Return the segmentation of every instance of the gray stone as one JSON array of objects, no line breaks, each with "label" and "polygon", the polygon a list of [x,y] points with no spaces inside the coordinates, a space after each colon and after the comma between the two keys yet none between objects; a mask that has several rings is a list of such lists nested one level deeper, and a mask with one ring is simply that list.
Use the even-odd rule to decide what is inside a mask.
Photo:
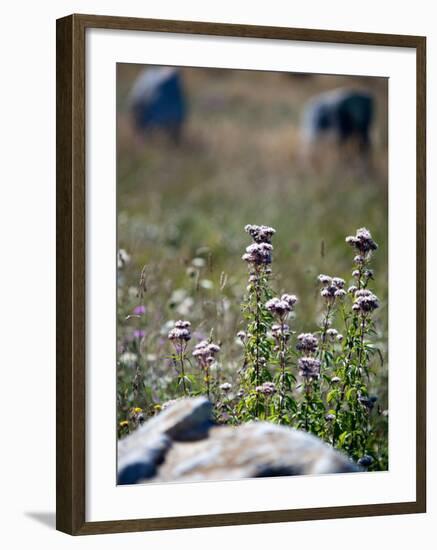
[{"label": "gray stone", "polygon": [[118,443],[118,484],[128,484],[146,482],[186,482],[206,480],[231,480],[247,478],[352,472],[360,470],[347,456],[335,450],[318,438],[305,432],[266,422],[252,422],[236,426],[213,426],[211,403],[205,397],[180,399]]},{"label": "gray stone", "polygon": [[205,397],[176,400],[173,404],[156,416],[152,418],[132,433],[118,442],[118,473],[117,478],[119,484],[130,484],[149,479],[155,476],[158,467],[173,441],[196,441],[207,436],[209,429],[212,425],[212,405]]},{"label": "gray stone", "polygon": [[171,445],[171,441],[169,437],[162,434],[158,434],[139,446],[123,453],[119,453],[118,460],[118,467],[117,482],[122,485],[127,484],[134,484],[140,481],[144,481],[154,477],[156,475],[159,464],[161,464],[167,451]]},{"label": "gray stone", "polygon": [[153,481],[161,482],[172,481],[231,480],[246,478],[334,473],[358,471],[356,465],[347,457],[316,437],[301,431],[265,422],[254,422],[235,427],[216,427],[210,430],[208,439],[189,444],[179,443],[173,445]]}]

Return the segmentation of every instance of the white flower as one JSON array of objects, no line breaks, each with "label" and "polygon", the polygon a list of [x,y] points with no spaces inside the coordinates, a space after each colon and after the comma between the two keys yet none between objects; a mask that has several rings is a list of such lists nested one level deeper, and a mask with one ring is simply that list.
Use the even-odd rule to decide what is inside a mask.
[{"label": "white flower", "polygon": [[193,266],[197,268],[201,268],[205,266],[206,264],[206,263],[205,259],[200,257],[196,257],[191,262]]},{"label": "white flower", "polygon": [[211,289],[214,287],[213,282],[207,279],[202,279],[199,284],[201,285],[199,286],[205,289]]},{"label": "white flower", "polygon": [[138,358],[138,357],[135,353],[131,352],[125,352],[119,356],[119,361],[127,366],[133,366],[136,362]]},{"label": "white flower", "polygon": [[185,289],[177,289],[172,292],[172,294],[170,298],[170,303],[175,304],[177,304],[181,302],[186,298],[188,293]]},{"label": "white flower", "polygon": [[191,297],[187,297],[177,306],[176,310],[180,315],[185,316],[189,315],[193,307],[194,303],[194,299]]},{"label": "white flower", "polygon": [[125,266],[129,264],[131,260],[131,256],[129,255],[125,249],[119,249],[117,259],[117,265],[119,269],[123,269]]}]

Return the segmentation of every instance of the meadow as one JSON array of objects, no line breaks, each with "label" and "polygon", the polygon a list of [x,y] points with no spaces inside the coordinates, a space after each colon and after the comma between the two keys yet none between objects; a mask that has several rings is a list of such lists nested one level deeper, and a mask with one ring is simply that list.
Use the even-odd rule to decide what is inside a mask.
[{"label": "meadow", "polygon": [[[215,405],[217,423],[237,423],[258,418],[306,429],[348,452],[356,460],[370,456],[369,469],[387,469],[388,377],[387,334],[388,268],[387,106],[387,82],[383,79],[318,75],[312,76],[212,69],[183,69],[183,77],[190,111],[180,144],[158,135],[139,142],[133,134],[126,105],[127,94],[141,67],[134,65],[117,66],[117,222],[118,228],[117,387],[118,433],[120,437],[182,395],[208,394]],[[299,134],[300,118],[304,104],[313,94],[346,85],[370,89],[377,100],[377,114],[372,135],[373,147],[370,167],[362,171],[352,157],[341,158],[330,143],[317,166],[302,162]],[[248,246],[257,243],[245,229],[248,224],[264,225],[276,229],[267,244],[273,244],[272,261],[253,271],[256,262],[242,260]],[[359,250],[344,241],[365,226],[379,247],[364,257],[362,270],[353,260]],[[305,355],[321,362],[319,376],[305,376],[298,336],[311,333],[318,339],[318,346]],[[360,290],[368,288],[378,297],[378,307],[371,314],[352,309],[357,297],[346,290],[357,283]],[[333,282],[322,283],[319,274],[343,279],[346,296],[327,311],[328,297],[321,294]],[[298,298],[283,318],[264,306],[269,299],[287,294]],[[173,329],[187,329],[177,321],[189,322],[190,340],[168,337]],[[192,355],[206,341],[221,348],[214,353]],[[337,331],[344,338],[331,341],[326,330]],[[261,293],[265,299],[254,305],[253,299]],[[365,268],[372,268],[373,278],[364,275]]]}]

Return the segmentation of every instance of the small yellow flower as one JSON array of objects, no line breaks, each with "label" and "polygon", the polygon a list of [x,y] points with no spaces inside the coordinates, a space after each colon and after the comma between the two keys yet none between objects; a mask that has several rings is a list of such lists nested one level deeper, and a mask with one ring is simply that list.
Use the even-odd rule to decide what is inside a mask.
[{"label": "small yellow flower", "polygon": [[138,407],[134,407],[136,408],[133,408],[133,412],[134,414],[138,414],[142,412],[142,408]]},{"label": "small yellow flower", "polygon": [[129,425],[128,421],[126,420],[122,421],[119,424],[119,425],[121,428],[128,427]]},{"label": "small yellow flower", "polygon": [[155,404],[154,407],[155,410],[160,411],[162,408],[163,407],[159,404]]}]

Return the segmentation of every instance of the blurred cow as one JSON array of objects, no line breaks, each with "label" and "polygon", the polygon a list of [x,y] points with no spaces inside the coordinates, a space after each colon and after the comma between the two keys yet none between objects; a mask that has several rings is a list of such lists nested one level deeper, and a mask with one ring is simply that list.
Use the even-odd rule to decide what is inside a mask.
[{"label": "blurred cow", "polygon": [[183,126],[186,116],[187,107],[180,73],[178,69],[169,67],[154,67],[145,69],[139,76],[135,82],[129,96],[129,103],[135,129],[138,135],[142,137],[155,130],[161,130],[176,142],[180,141]]},{"label": "blurred cow", "polygon": [[366,161],[371,148],[370,131],[374,114],[374,100],[372,95],[365,91],[357,91],[345,89],[339,89],[320,94],[312,98],[307,104],[304,111],[302,126],[303,139],[307,155],[311,155],[328,137],[332,138],[340,149],[348,143],[355,143],[360,157]]}]

